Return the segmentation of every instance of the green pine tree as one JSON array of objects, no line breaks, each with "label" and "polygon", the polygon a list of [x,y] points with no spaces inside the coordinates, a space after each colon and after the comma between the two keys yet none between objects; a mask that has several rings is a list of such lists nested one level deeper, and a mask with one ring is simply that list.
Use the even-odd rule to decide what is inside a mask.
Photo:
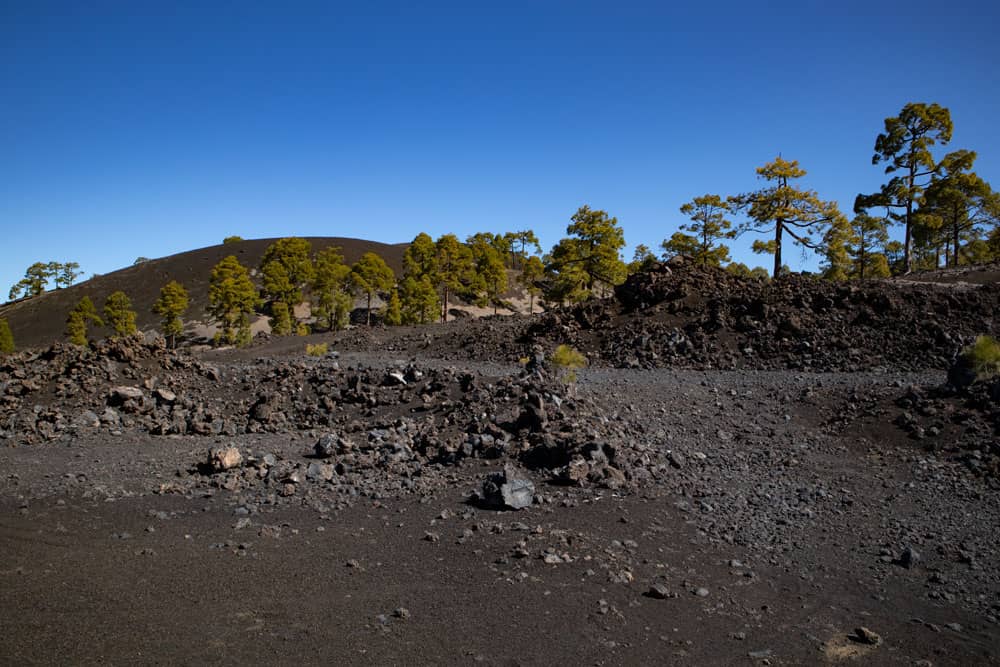
[{"label": "green pine tree", "polygon": [[130,300],[124,292],[116,291],[108,296],[104,306],[103,311],[107,324],[113,328],[117,336],[126,336],[136,333],[136,312],[132,310],[132,305]]},{"label": "green pine tree", "polygon": [[235,256],[230,255],[219,262],[212,270],[208,294],[209,304],[208,313],[222,326],[216,341],[239,345],[250,344],[249,318],[260,305],[259,297],[246,268],[240,264]]},{"label": "green pine tree", "polygon": [[799,167],[798,161],[788,161],[779,156],[775,160],[757,169],[757,175],[772,184],[760,190],[730,198],[734,210],[747,210],[749,221],[742,226],[743,230],[772,235],[768,241],[755,240],[752,247],[755,253],[774,254],[773,277],[780,276],[783,265],[783,244],[788,236],[795,244],[814,250],[823,250],[822,242],[813,240],[811,234],[825,232],[825,226],[842,216],[835,203],[820,200],[815,191],[802,189],[791,184],[793,180],[805,176],[807,172]]},{"label": "green pine tree", "polygon": [[88,325],[103,326],[104,322],[98,314],[94,305],[89,296],[84,296],[68,314],[66,334],[70,342],[83,347],[88,344],[87,331]]},{"label": "green pine tree", "polygon": [[385,318],[385,323],[390,326],[399,326],[402,322],[402,308],[398,290],[394,289],[390,292],[390,297],[386,307]]},{"label": "green pine tree", "polygon": [[177,281],[170,281],[161,288],[159,298],[154,304],[152,311],[163,318],[162,322],[163,334],[167,337],[170,348],[176,347],[176,337],[183,333],[183,323],[181,317],[187,310],[189,306],[189,295],[186,289]]},{"label": "green pine tree", "polygon": [[381,257],[372,252],[366,252],[351,269],[352,280],[359,290],[367,296],[367,325],[371,325],[372,300],[377,294],[388,292],[393,286],[395,282],[395,276],[392,270]]},{"label": "green pine tree", "polygon": [[275,335],[283,336],[292,334],[292,328],[291,319],[288,306],[284,302],[276,301],[271,304],[272,316],[269,321],[272,333]]}]

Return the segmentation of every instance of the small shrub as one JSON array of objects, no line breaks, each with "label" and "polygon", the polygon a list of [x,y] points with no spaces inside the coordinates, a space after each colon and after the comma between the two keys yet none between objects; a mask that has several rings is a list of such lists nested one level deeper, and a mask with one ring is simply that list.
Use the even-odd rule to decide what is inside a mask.
[{"label": "small shrub", "polygon": [[977,380],[988,379],[1000,375],[1000,342],[991,336],[982,335],[977,337],[976,341],[962,352],[962,356],[971,370],[975,372]]},{"label": "small shrub", "polygon": [[565,344],[561,344],[555,349],[550,358],[550,362],[552,366],[561,376],[562,381],[566,384],[574,384],[577,378],[575,371],[586,366],[587,362],[586,357],[581,353],[570,346]]},{"label": "small shrub", "polygon": [[301,337],[304,336],[308,336],[311,332],[309,325],[303,322],[299,322],[296,328],[297,335]]},{"label": "small shrub", "polygon": [[326,355],[328,351],[328,344],[324,342],[325,343],[309,344],[306,345],[306,351],[307,355],[317,357],[322,357]]}]

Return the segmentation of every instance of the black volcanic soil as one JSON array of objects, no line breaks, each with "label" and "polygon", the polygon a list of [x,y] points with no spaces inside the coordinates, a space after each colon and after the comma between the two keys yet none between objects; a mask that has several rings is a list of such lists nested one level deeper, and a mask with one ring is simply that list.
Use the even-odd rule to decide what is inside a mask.
[{"label": "black volcanic soil", "polygon": [[[227,255],[235,255],[247,269],[256,270],[267,248],[278,239],[247,240],[213,246],[148,261],[95,277],[67,288],[46,292],[34,298],[21,300],[0,306],[0,317],[7,318],[18,348],[44,346],[63,339],[67,314],[83,296],[89,296],[99,311],[110,293],[121,290],[129,296],[137,316],[137,324],[140,330],[159,327],[159,318],[151,310],[163,286],[171,280],[178,280],[189,292],[191,306],[185,317],[186,321],[207,319],[208,285],[212,268]],[[329,237],[306,238],[311,243],[314,253],[332,245],[340,248],[347,263],[355,263],[365,252],[374,252],[380,255],[397,274],[401,274],[403,253],[408,244],[386,244],[349,238]],[[114,332],[98,328],[91,335],[98,338]]]},{"label": "black volcanic soil", "polygon": [[[992,331],[995,292],[922,286],[840,289],[797,282],[707,284],[695,269],[674,268],[655,277],[633,280],[614,301],[527,318],[485,318],[423,328],[355,329],[338,335],[260,340],[250,349],[169,353],[158,340],[106,342],[86,351],[59,345],[0,360],[0,656],[9,664],[177,663],[444,664],[978,665],[1000,663],[1000,572],[996,567],[1000,505],[1000,387],[983,382],[963,391],[945,386],[947,359],[971,334]],[[504,469],[534,485],[534,499],[524,510],[501,509],[475,499],[485,477]],[[593,363],[568,387],[542,357],[563,339],[585,348]],[[327,340],[338,353],[318,360],[302,354],[306,341]],[[848,322],[857,328],[854,345],[838,346]],[[810,341],[809,363],[791,345]]]}]

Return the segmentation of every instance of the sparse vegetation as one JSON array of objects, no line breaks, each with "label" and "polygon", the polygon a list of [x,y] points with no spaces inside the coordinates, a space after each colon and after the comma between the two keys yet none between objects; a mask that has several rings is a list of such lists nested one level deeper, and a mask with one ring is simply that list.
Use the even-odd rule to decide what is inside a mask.
[{"label": "sparse vegetation", "polygon": [[163,334],[168,340],[169,347],[174,348],[176,344],[176,337],[183,332],[183,324],[181,317],[187,310],[189,306],[189,295],[186,289],[176,281],[171,281],[162,287],[158,299],[154,304],[152,311],[163,318],[162,322]]},{"label": "sparse vegetation", "polygon": [[366,252],[351,269],[351,281],[367,296],[367,324],[371,326],[372,299],[378,294],[388,292],[393,286],[395,282],[395,276],[392,270],[381,257],[372,252]]},{"label": "sparse vegetation", "polygon": [[245,239],[237,235],[231,235],[233,236],[228,236],[223,239],[223,245],[227,245],[241,242]]},{"label": "sparse vegetation", "polygon": [[106,322],[112,328],[117,336],[126,336],[136,333],[136,313],[132,308],[131,299],[122,291],[116,291],[108,296],[103,309]]},{"label": "sparse vegetation", "polygon": [[323,343],[309,344],[306,345],[306,353],[308,356],[321,357],[325,356],[328,352],[328,343],[324,342]]},{"label": "sparse vegetation", "polygon": [[324,249],[317,253],[314,263],[315,272],[312,286],[313,316],[329,330],[337,330],[345,328],[348,324],[350,310],[353,304],[350,281],[350,267],[346,265],[340,248],[331,246]]},{"label": "sparse vegetation", "polygon": [[399,326],[402,322],[402,310],[398,290],[393,289],[391,293],[386,307],[385,318],[386,324],[390,326]]},{"label": "sparse vegetation", "polygon": [[54,282],[57,289],[70,286],[81,274],[78,263],[74,262],[61,263],[57,262],[51,262],[45,263],[37,262],[29,266],[23,278],[11,288],[8,297],[11,301],[22,296],[27,297],[37,296],[45,291],[50,280]]},{"label": "sparse vegetation", "polygon": [[4,318],[0,318],[0,354],[7,354],[15,352],[15,345],[13,336],[8,321]]},{"label": "sparse vegetation", "polygon": [[575,383],[577,379],[576,371],[587,365],[587,360],[584,355],[569,345],[563,344],[559,344],[553,352],[549,360],[551,365],[558,375],[561,381],[567,385],[571,385]]},{"label": "sparse vegetation", "polygon": [[263,292],[271,302],[272,317],[271,322],[272,332],[277,335],[291,335],[296,329],[294,318],[294,307],[303,301],[302,288],[311,282],[315,276],[315,270],[311,258],[311,244],[305,239],[294,237],[279,239],[267,248],[261,260],[261,271]]},{"label": "sparse vegetation", "polygon": [[1000,376],[1000,343],[993,336],[982,335],[977,337],[974,343],[963,350],[962,356],[970,369],[975,372],[977,380],[985,380]]},{"label": "sparse vegetation", "polygon": [[103,326],[104,322],[98,314],[96,308],[89,296],[84,296],[68,315],[66,333],[68,340],[75,345],[84,346],[88,345],[87,331],[88,325]]},{"label": "sparse vegetation", "polygon": [[625,280],[627,273],[627,267],[620,257],[620,251],[625,245],[624,234],[616,218],[601,210],[594,210],[582,205],[573,216],[567,232],[570,236],[561,240],[552,250],[546,261],[546,272],[548,280],[545,296],[546,301],[553,303],[576,302],[607,294],[611,289]]},{"label": "sparse vegetation", "polygon": [[208,293],[209,305],[208,311],[222,326],[215,339],[216,343],[226,343],[240,345],[248,345],[251,339],[249,324],[249,317],[261,303],[259,297],[246,268],[240,264],[235,256],[230,255],[219,262],[212,270]]},{"label": "sparse vegetation", "polygon": [[277,301],[271,304],[271,317],[269,321],[272,334],[283,336],[291,334],[292,330],[291,320],[288,307],[285,302]]}]

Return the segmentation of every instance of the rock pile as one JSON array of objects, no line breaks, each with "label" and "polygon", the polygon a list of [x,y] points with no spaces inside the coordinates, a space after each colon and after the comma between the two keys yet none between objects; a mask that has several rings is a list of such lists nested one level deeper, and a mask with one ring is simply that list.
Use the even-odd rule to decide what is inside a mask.
[{"label": "rock pile", "polygon": [[962,288],[880,282],[864,283],[834,283],[810,276],[792,275],[769,281],[735,276],[721,269],[676,262],[633,276],[616,289],[614,299],[555,310],[537,319],[520,340],[522,345],[569,343],[588,353],[592,361],[616,367],[656,368],[661,367],[760,369],[806,369],[820,371],[859,371],[885,367],[904,371],[947,366],[960,346],[978,334],[997,332],[1000,294],[992,285]]}]

